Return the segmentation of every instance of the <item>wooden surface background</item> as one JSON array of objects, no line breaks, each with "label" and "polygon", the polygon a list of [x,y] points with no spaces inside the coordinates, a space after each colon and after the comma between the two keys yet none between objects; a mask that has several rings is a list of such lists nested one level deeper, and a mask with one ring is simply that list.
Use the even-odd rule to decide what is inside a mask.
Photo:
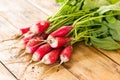
[{"label": "wooden surface background", "polygon": [[[67,63],[62,64],[59,69],[59,71],[57,71],[57,68],[55,68],[47,73],[46,72],[47,70],[56,65],[57,65],[57,63],[53,65],[47,65],[41,64],[37,66],[34,66],[35,63],[30,64],[24,74],[23,73],[26,67],[29,62],[19,63],[13,63],[11,64],[9,63],[11,58],[15,61],[21,61],[28,60],[32,57],[29,55],[27,55],[24,57],[17,59],[14,60],[13,58],[16,54],[18,50],[19,49],[15,49],[11,51],[7,50],[5,50],[11,46],[17,45],[14,42],[16,41],[8,41],[6,42],[0,43],[0,80],[120,80],[120,50],[114,51],[107,51],[99,49],[89,46],[85,46],[82,42],[78,44],[74,45],[74,50],[73,52],[71,61]],[[0,0],[0,40],[6,39],[9,38],[16,33],[18,28],[23,27],[29,26],[36,23],[37,21],[45,19],[49,16],[55,13],[59,8],[56,4],[54,0]]]}]

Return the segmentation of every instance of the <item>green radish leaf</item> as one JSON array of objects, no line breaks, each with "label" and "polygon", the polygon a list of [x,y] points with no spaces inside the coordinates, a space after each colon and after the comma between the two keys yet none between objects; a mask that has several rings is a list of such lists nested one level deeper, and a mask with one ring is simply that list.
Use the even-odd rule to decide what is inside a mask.
[{"label": "green radish leaf", "polygon": [[106,0],[110,2],[109,3],[113,4],[120,1],[120,0]]},{"label": "green radish leaf", "polygon": [[85,0],[84,3],[83,8],[81,9],[85,10],[89,10],[97,8],[104,5],[109,5],[110,3],[106,0]]},{"label": "green radish leaf", "polygon": [[116,3],[111,5],[105,6],[101,6],[98,10],[99,13],[102,14],[103,14],[111,10],[116,11],[114,10],[119,11],[120,11],[120,2],[118,2]]},{"label": "green radish leaf", "polygon": [[114,23],[116,20],[116,18],[112,16],[108,16],[110,17],[106,17],[106,20],[110,23]]},{"label": "green radish leaf", "polygon": [[117,22],[107,24],[108,27],[110,28],[109,31],[112,36],[113,39],[117,41],[120,41],[120,21],[118,20],[115,21]]},{"label": "green radish leaf", "polygon": [[91,38],[91,42],[93,46],[104,49],[109,50],[115,50],[120,49],[120,45],[116,42],[110,37],[102,38],[91,37],[90,40]]},{"label": "green radish leaf", "polygon": [[64,0],[54,0],[57,2],[55,3],[62,4],[66,1]]},{"label": "green radish leaf", "polygon": [[104,25],[101,26],[101,27],[93,32],[92,35],[95,37],[103,38],[108,36],[109,35],[108,32],[108,27]]}]

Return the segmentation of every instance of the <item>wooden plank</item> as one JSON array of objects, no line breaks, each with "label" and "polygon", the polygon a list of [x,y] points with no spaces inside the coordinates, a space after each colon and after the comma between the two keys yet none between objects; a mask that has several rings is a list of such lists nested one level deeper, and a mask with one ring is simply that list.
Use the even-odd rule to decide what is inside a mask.
[{"label": "wooden plank", "polygon": [[9,80],[7,79],[12,80],[18,80],[4,67],[0,62],[0,80]]},{"label": "wooden plank", "polygon": [[[55,3],[56,5],[55,0],[28,0],[29,2],[38,8],[42,10],[49,15],[53,14],[58,10],[59,6],[57,6],[56,8]],[[120,64],[120,59],[119,61],[120,57],[120,53],[119,55],[120,50],[116,51],[107,51],[99,49],[101,52],[110,58],[117,63]],[[44,3],[49,3],[47,4]],[[43,4],[41,5],[38,4]],[[48,7],[48,5],[49,5],[49,6]],[[51,8],[52,8],[52,9],[51,10]]]},{"label": "wooden plank", "polygon": [[[17,30],[12,24],[11,26],[9,22],[7,22],[6,21],[3,17],[0,16],[0,40],[7,39],[14,35],[16,32],[17,34]],[[4,23],[5,21],[6,23]]]},{"label": "wooden plank", "polygon": [[37,22],[37,21],[46,19],[47,17],[42,11],[38,10],[38,9],[27,2],[23,0],[15,1],[17,0],[10,0],[12,1],[6,0],[1,0],[0,3],[0,15],[10,22],[10,23],[18,28],[20,27],[24,27],[29,26]]},{"label": "wooden plank", "polygon": [[46,13],[48,15],[52,15],[56,13],[56,12],[59,8],[60,7],[56,4],[55,0],[26,0],[29,2],[39,9]]},{"label": "wooden plank", "polygon": [[108,51],[101,49],[97,49],[100,51],[105,55],[109,57],[118,64],[120,65],[120,50],[112,51]]},{"label": "wooden plank", "polygon": [[74,74],[79,77],[80,80],[82,76],[84,78],[87,80],[120,80],[120,66],[113,62],[109,59],[103,55],[95,49],[92,47],[87,47],[83,44],[77,44],[74,46],[74,50],[71,61],[63,65]]},{"label": "wooden plank", "polygon": [[[7,6],[10,6],[10,9],[8,9],[8,11],[2,11],[2,12],[0,12],[0,14],[1,16],[4,17],[4,18],[1,18],[1,22],[5,24],[1,25],[1,28],[4,28],[4,26],[8,25],[8,26],[11,26],[11,24],[8,24],[7,20],[8,21],[13,24],[12,25],[18,26],[17,25],[22,25],[24,23],[24,24],[29,23],[29,24],[32,23],[31,20],[34,22],[34,20],[37,20],[37,18],[36,17],[34,17],[34,15],[31,14],[30,18],[29,18],[29,22],[26,20],[26,18],[28,19],[28,17],[24,17],[25,14],[27,14],[29,17],[30,13],[28,12],[30,10],[34,11],[35,15],[39,15],[41,12],[40,10],[38,10],[31,5],[29,4],[25,1],[24,0],[20,0],[16,2],[15,0],[9,1],[8,0],[5,0],[5,2],[4,1],[1,1],[1,5],[2,3],[7,3]],[[40,76],[41,76],[41,74],[43,74],[43,72],[47,71],[50,68],[55,65],[48,66],[48,65],[43,65],[43,66],[40,66],[40,70],[42,70],[43,72],[39,71],[39,69],[37,68],[37,72],[32,72],[32,75],[35,75],[35,77],[31,76],[30,72],[31,73],[31,70],[28,70],[29,68],[27,70],[29,71],[29,74],[28,73],[27,74],[26,73],[24,77],[22,77],[22,73],[24,72],[24,70],[27,64],[28,64],[28,62],[25,63],[14,63],[14,64],[9,64],[7,63],[7,60],[9,60],[11,57],[14,57],[16,55],[16,52],[17,50],[15,50],[14,51],[10,53],[10,52],[9,52],[5,50],[3,52],[0,52],[0,56],[2,56],[0,57],[0,60],[2,60],[5,64],[17,77],[21,79],[22,78],[22,80],[28,80],[29,79],[29,80],[37,80],[41,78]],[[77,78],[64,68],[61,65],[62,69],[60,69],[60,71],[56,72],[56,71],[53,71],[51,74],[44,78],[44,80],[48,79],[47,80],[51,80],[52,79],[52,80],[61,80],[61,79],[68,80],[69,79],[69,80],[78,80]],[[20,9],[21,11],[20,11],[20,15],[17,15],[17,13],[19,13],[19,11],[17,11],[15,12],[15,11],[12,11],[8,13],[9,10],[11,9],[11,6],[13,8],[13,6],[15,6],[16,5],[17,8],[19,8],[20,7],[21,9]],[[32,57],[29,55],[22,58],[16,59],[16,61],[21,61],[29,58],[30,59]],[[22,14],[23,17],[22,19],[18,19],[17,21],[16,18],[20,18]],[[46,17],[46,15],[43,14],[39,16],[45,16]],[[3,48],[3,46],[0,46],[0,49],[2,49]],[[7,43],[7,42],[2,44],[7,44],[10,43],[10,42]],[[24,13],[21,13],[23,9]],[[4,20],[6,19],[7,21]],[[22,6],[22,8],[20,6]],[[10,14],[10,16],[8,16]],[[34,20],[32,20],[34,18]],[[4,19],[3,21],[2,19]],[[6,25],[5,23],[7,23]],[[4,60],[6,60],[5,62]],[[61,74],[60,76],[59,74]],[[28,77],[28,75],[30,76]],[[65,75],[66,77],[64,77]],[[41,74],[38,73],[41,73]],[[12,2],[12,1],[14,1]],[[26,10],[26,9],[28,9]],[[17,24],[17,23],[19,23]],[[33,66],[33,64],[32,65]],[[45,67],[45,66],[47,66]],[[4,6],[4,5],[3,6]],[[4,18],[5,18],[5,19]],[[11,18],[12,18],[12,19]],[[13,26],[14,27],[14,26]],[[27,71],[26,71],[27,72]],[[63,74],[64,73],[64,74]],[[36,75],[37,74],[37,75]]]}]

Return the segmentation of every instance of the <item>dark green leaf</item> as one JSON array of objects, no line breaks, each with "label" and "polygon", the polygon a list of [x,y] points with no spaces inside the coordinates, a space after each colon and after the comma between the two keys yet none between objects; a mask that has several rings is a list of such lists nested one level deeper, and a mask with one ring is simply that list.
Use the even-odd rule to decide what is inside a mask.
[{"label": "dark green leaf", "polygon": [[100,7],[101,6],[105,5],[109,5],[110,3],[106,0],[85,0],[84,3],[83,8],[84,10],[88,10],[89,8],[89,10]]},{"label": "dark green leaf", "polygon": [[117,22],[107,24],[110,29],[109,32],[110,30],[110,34],[111,34],[113,39],[119,41],[120,41],[120,21],[118,20],[115,21]]},{"label": "dark green leaf", "polygon": [[96,47],[108,50],[115,50],[120,49],[120,45],[116,42],[110,37],[103,38],[99,38],[91,37],[91,41],[92,45],[94,45]]},{"label": "dark green leaf", "polygon": [[104,25],[103,25],[98,29],[96,30],[91,34],[95,37],[99,37],[103,38],[107,36],[108,36],[108,27]]}]

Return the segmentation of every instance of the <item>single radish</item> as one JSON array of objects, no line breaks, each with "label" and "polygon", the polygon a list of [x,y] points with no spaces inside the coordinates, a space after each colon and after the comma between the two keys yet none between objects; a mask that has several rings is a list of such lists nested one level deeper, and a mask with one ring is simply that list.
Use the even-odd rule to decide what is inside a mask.
[{"label": "single radish", "polygon": [[33,38],[29,40],[29,41],[25,46],[25,50],[21,55],[20,52],[17,56],[21,57],[25,55],[26,53],[33,54],[42,43],[43,39],[41,36],[34,36]]},{"label": "single radish", "polygon": [[50,22],[46,20],[42,20],[44,21],[41,21],[37,23],[30,28],[30,31],[36,34],[40,34],[46,30],[47,30],[50,25]]},{"label": "single radish", "polygon": [[1,42],[12,40],[16,40],[14,39],[19,40],[23,38],[23,34],[27,33],[30,29],[30,27],[25,27],[27,28],[20,28],[18,32],[18,33],[11,37],[11,38],[0,41]]},{"label": "single radish", "polygon": [[49,39],[53,37],[64,37],[71,31],[73,27],[71,26],[64,26],[60,28],[49,34],[51,35],[48,36],[48,40]]},{"label": "single radish", "polygon": [[24,49],[29,41],[31,39],[36,35],[31,32],[27,32],[26,34],[25,32],[23,39],[21,39],[19,44],[21,45],[20,48]]},{"label": "single radish", "polygon": [[48,44],[44,44],[40,46],[34,53],[32,57],[32,60],[35,61],[40,61],[44,55],[51,51],[52,49],[52,47]]},{"label": "single radish", "polygon": [[58,49],[55,49],[46,54],[43,58],[42,57],[41,63],[47,64],[51,64],[55,63],[58,59],[61,51],[61,48],[56,48]]},{"label": "single radish", "polygon": [[29,30],[30,32],[30,27],[26,27],[24,28],[20,28],[19,31],[19,35],[22,35],[28,32]]},{"label": "single radish", "polygon": [[43,40],[43,37],[39,36],[36,36],[31,39],[29,41],[26,46],[25,52],[28,53],[32,54],[33,53],[35,52]]},{"label": "single radish", "polygon": [[52,48],[59,48],[63,46],[68,42],[71,41],[71,38],[61,37],[54,37],[49,40],[48,41],[48,42]]},{"label": "single radish", "polygon": [[61,63],[66,62],[68,62],[70,60],[73,49],[72,45],[68,45],[70,46],[65,47],[61,53],[60,56]]}]

